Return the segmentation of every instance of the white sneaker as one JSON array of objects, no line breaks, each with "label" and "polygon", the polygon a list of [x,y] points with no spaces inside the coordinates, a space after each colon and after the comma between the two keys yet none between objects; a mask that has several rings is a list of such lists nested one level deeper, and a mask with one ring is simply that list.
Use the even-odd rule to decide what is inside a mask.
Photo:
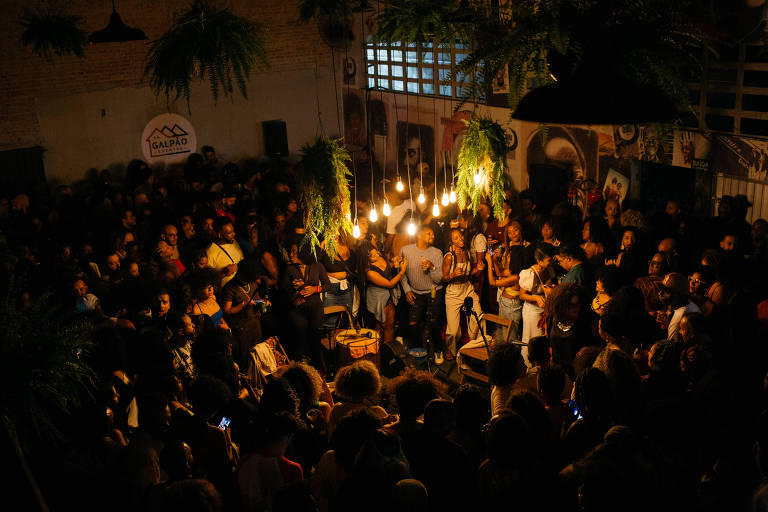
[{"label": "white sneaker", "polygon": [[441,365],[444,363],[444,359],[443,352],[435,352],[434,357],[434,363],[437,365]]}]

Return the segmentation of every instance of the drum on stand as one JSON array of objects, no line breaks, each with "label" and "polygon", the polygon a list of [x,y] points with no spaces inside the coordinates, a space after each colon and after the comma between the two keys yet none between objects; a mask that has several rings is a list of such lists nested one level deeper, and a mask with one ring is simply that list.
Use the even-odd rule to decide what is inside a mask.
[{"label": "drum on stand", "polygon": [[379,335],[375,330],[362,328],[364,329],[339,329],[332,332],[332,340],[335,346],[336,362],[337,368],[341,368],[361,359],[366,359],[374,363],[378,369],[380,364],[379,343]]}]

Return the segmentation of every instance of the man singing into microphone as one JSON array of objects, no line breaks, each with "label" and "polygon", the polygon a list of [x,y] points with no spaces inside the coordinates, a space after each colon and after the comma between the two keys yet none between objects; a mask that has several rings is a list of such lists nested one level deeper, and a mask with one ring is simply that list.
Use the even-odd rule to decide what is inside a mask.
[{"label": "man singing into microphone", "polygon": [[417,236],[416,243],[407,245],[401,248],[400,255],[409,263],[401,282],[408,304],[409,330],[408,348],[423,346],[422,327],[426,319],[429,337],[432,341],[436,364],[442,363],[442,342],[441,338],[442,314],[445,292],[442,282],[442,254],[439,249],[431,245],[434,240],[434,232],[429,226],[422,226]]}]

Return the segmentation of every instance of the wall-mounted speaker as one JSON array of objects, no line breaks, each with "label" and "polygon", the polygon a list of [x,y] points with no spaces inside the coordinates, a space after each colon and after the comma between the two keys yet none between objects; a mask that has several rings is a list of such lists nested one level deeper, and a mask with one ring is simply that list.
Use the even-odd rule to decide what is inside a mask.
[{"label": "wall-mounted speaker", "polygon": [[281,120],[262,121],[262,125],[264,140],[265,152],[268,156],[276,158],[288,156],[288,149],[286,123]]}]

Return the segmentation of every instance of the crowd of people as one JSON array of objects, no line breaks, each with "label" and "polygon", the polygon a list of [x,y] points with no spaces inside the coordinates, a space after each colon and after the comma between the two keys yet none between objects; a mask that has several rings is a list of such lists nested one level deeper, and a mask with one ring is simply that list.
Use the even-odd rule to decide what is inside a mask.
[{"label": "crowd of people", "polygon": [[[333,256],[302,243],[304,230],[290,165],[220,165],[212,147],[206,146],[183,165],[158,172],[139,160],[129,163],[120,179],[103,170],[81,184],[15,194],[0,199],[3,287],[21,309],[50,292],[67,321],[91,325],[92,351],[83,355],[97,374],[97,390],[90,404],[62,419],[77,434],[40,479],[52,502],[102,510],[202,510],[287,511],[519,509],[524,510],[768,510],[768,423],[766,386],[768,367],[768,221],[745,222],[749,204],[743,196],[721,198],[716,217],[688,215],[674,197],[658,213],[630,200],[605,199],[584,212],[564,201],[543,212],[533,191],[508,191],[501,212],[483,202],[476,213],[450,205],[439,216],[387,183],[390,216],[369,223],[365,198],[356,206],[361,237],[338,232]],[[488,384],[438,380],[431,372],[409,367],[389,376],[366,358],[338,368],[320,339],[345,319],[323,314],[326,306],[347,307],[355,325],[375,329],[380,344],[426,349],[434,368],[453,366],[463,343],[486,335],[489,341]],[[270,340],[285,348],[289,360],[259,386],[247,377],[253,348]],[[494,330],[479,318],[494,312],[510,323]]]}]

